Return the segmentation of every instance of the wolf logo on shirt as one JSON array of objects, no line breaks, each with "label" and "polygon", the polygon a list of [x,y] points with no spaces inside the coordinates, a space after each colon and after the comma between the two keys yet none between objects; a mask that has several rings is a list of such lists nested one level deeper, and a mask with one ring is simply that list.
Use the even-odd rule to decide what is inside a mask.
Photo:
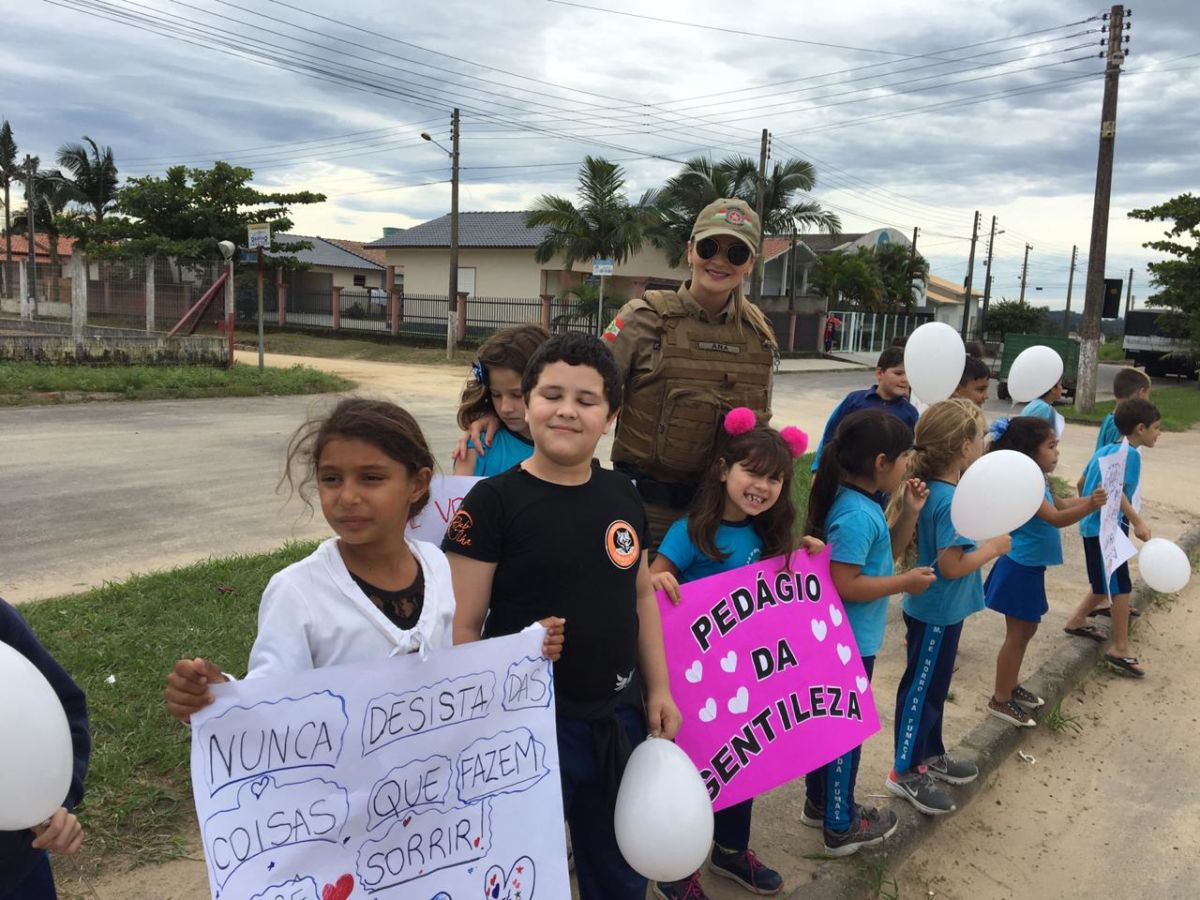
[{"label": "wolf logo on shirt", "polygon": [[623,520],[616,520],[610,524],[607,530],[605,540],[607,553],[610,561],[620,569],[629,569],[639,560],[639,542],[636,532],[630,524]]}]

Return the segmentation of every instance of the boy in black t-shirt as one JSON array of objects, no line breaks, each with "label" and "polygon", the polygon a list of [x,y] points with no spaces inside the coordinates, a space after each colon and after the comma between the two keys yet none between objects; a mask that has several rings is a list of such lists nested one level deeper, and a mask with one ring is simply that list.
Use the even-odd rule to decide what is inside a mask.
[{"label": "boy in black t-shirt", "polygon": [[517,632],[536,621],[563,632],[563,651],[555,669],[558,742],[565,811],[571,834],[581,900],[644,900],[647,881],[628,866],[616,846],[612,805],[629,750],[650,732],[670,740],[677,732],[682,718],[670,694],[660,620],[645,553],[646,527],[643,503],[627,477],[592,464],[595,448],[615,419],[621,403],[621,377],[609,350],[594,337],[569,333],[549,339],[531,358],[521,383],[535,453],[521,465],[472,487],[450,525],[442,545],[450,561],[456,598],[455,644]]}]

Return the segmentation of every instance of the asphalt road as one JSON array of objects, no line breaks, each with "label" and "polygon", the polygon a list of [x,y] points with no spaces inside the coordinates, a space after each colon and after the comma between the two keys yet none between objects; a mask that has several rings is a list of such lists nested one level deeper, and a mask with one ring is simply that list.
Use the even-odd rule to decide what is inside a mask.
[{"label": "asphalt road", "polygon": [[[3,465],[5,514],[0,524],[0,595],[16,602],[73,591],[142,572],[183,564],[208,557],[269,550],[287,540],[321,537],[330,534],[319,513],[305,519],[303,505],[276,493],[289,436],[310,413],[332,402],[327,396],[74,404],[0,410],[0,461]],[[359,379],[362,391],[396,398],[419,419],[438,459],[446,465],[458,432],[454,422],[455,399],[463,381],[458,371],[355,363],[351,376]],[[814,444],[832,407],[847,391],[871,384],[869,371],[787,373],[777,379],[775,425],[797,424],[810,432]],[[1101,366],[1100,386],[1109,390],[1116,367]],[[1010,411],[1011,405],[993,399],[987,406],[992,417]],[[597,455],[608,460],[607,441]]]}]

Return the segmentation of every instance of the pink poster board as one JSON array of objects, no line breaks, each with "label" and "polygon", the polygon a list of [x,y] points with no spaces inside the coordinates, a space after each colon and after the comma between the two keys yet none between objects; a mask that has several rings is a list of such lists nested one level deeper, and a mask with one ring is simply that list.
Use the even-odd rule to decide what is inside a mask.
[{"label": "pink poster board", "polygon": [[684,718],[675,742],[689,754],[704,780],[716,811],[741,802],[810,772],[860,744],[880,729],[878,716],[851,627],[830,578],[828,549],[814,558],[799,550],[790,561],[777,557],[682,585],[680,606],[674,606],[662,592],[659,596],[671,690]]}]

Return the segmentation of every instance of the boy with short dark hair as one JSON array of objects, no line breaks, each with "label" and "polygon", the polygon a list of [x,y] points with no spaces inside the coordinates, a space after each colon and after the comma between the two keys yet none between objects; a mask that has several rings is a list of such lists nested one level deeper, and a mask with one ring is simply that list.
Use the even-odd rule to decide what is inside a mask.
[{"label": "boy with short dark hair", "polygon": [[39,642],[15,607],[0,599],[0,640],[28,659],[47,680],[63,706],[71,733],[74,763],[70,786],[61,806],[46,823],[24,831],[0,831],[0,900],[54,900],[57,896],[51,867],[47,852],[66,854],[78,853],[83,841],[83,830],[72,811],[82,799],[91,746],[85,694]]},{"label": "boy with short dark hair", "polygon": [[819,464],[820,454],[824,444],[834,436],[841,421],[852,412],[869,408],[880,408],[905,422],[913,430],[920,415],[909,399],[909,386],[905,372],[903,347],[891,346],[883,350],[878,358],[875,372],[877,384],[869,388],[848,393],[830,415],[815,453],[811,469],[815,473]]},{"label": "boy with short dark hair", "polygon": [[648,566],[646,520],[641,498],[627,477],[594,464],[594,448],[616,419],[622,401],[621,375],[609,350],[594,336],[571,334],[552,337],[531,357],[521,382],[534,453],[513,469],[477,484],[465,497],[441,547],[449,558],[456,598],[455,644],[515,633],[535,622],[555,621],[564,628],[564,651],[554,670],[560,770],[566,819],[570,828],[581,900],[643,900],[648,882],[622,858],[615,840],[613,813],[622,770],[632,748],[650,733],[673,739],[682,721],[669,689],[661,622]]},{"label": "boy with short dark hair", "polygon": [[[1114,375],[1113,392],[1117,406],[1126,399],[1135,398],[1148,401],[1151,389],[1151,380],[1145,373],[1133,367],[1123,367]],[[1115,423],[1115,406],[1113,411],[1109,412],[1102,422],[1097,437],[1096,450],[1109,444],[1120,443],[1122,436]]]},{"label": "boy with short dark hair", "polygon": [[[1080,521],[1080,532],[1083,539],[1090,590],[1065,625],[1064,630],[1069,634],[1103,642],[1103,632],[1085,622],[1090,613],[1111,598],[1112,645],[1104,660],[1120,673],[1139,678],[1145,674],[1137,659],[1129,655],[1128,634],[1131,586],[1128,564],[1123,563],[1110,578],[1106,577],[1099,537],[1101,511],[1097,510]],[[1147,400],[1131,398],[1121,402],[1114,412],[1115,425],[1128,443],[1121,503],[1122,529],[1127,532],[1131,525],[1136,537],[1143,542],[1151,539],[1151,532],[1133,502],[1140,481],[1141,457],[1138,448],[1155,446],[1161,430],[1161,412]],[[1120,451],[1122,443],[1104,445],[1095,452],[1084,473],[1084,492],[1091,492],[1101,485],[1102,477],[1099,461]]]},{"label": "boy with short dark hair", "polygon": [[1058,414],[1054,411],[1053,406],[1063,395],[1063,385],[1060,379],[1047,391],[1039,397],[1028,402],[1023,408],[1020,415],[1041,418],[1049,422],[1061,438],[1061,426]]},{"label": "boy with short dark hair", "polygon": [[987,399],[990,381],[990,371],[985,363],[979,358],[973,355],[968,355],[965,359],[963,375],[951,398],[959,398],[967,400],[982,408]]}]

